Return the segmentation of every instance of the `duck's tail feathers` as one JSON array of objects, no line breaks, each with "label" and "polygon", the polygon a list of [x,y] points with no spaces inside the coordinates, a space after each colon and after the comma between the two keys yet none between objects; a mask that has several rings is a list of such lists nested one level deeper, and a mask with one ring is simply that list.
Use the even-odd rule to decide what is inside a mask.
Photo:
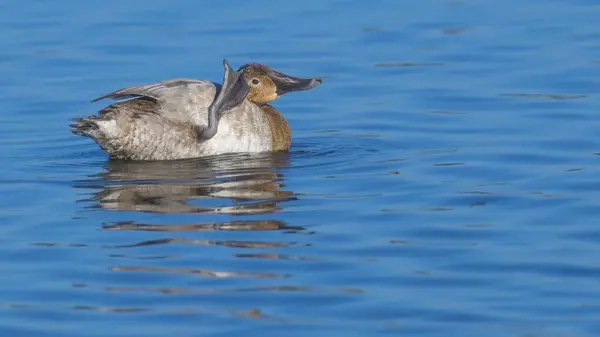
[{"label": "duck's tail feathers", "polygon": [[99,123],[106,122],[104,119],[97,117],[91,116],[93,117],[81,118],[76,118],[72,119],[73,123],[70,125],[72,133],[78,135],[88,137],[97,140],[104,137],[104,133],[101,129]]}]

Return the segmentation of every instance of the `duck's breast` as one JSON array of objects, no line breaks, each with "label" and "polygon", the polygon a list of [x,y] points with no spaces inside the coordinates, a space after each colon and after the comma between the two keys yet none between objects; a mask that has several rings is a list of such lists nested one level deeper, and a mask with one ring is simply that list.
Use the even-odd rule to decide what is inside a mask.
[{"label": "duck's breast", "polygon": [[288,123],[284,117],[274,108],[267,104],[261,107],[269,123],[270,129],[271,143],[271,150],[276,151],[287,151],[291,144],[291,130]]}]

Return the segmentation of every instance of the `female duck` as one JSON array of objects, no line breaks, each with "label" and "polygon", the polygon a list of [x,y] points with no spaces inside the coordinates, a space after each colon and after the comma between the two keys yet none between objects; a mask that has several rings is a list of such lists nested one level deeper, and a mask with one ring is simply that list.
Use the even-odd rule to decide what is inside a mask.
[{"label": "female duck", "polygon": [[262,152],[287,150],[290,146],[291,132],[288,124],[281,114],[267,104],[288,92],[312,89],[322,83],[321,79],[302,79],[287,75],[260,64],[247,64],[235,71],[230,68],[228,62],[224,60],[225,73],[222,85],[203,80],[189,79],[177,79],[126,88],[112,92],[93,101],[109,98],[117,100],[132,98],[115,103],[99,111],[97,116],[74,119],[72,133],[92,138],[112,158],[142,160],[163,160],[188,158],[236,152]]}]

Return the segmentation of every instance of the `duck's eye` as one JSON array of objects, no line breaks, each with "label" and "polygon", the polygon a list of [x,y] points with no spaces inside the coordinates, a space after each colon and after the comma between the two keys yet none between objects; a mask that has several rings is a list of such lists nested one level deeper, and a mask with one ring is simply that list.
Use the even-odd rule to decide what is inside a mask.
[{"label": "duck's eye", "polygon": [[260,83],[259,79],[255,78],[253,80],[252,78],[252,82],[254,85],[258,85]]}]

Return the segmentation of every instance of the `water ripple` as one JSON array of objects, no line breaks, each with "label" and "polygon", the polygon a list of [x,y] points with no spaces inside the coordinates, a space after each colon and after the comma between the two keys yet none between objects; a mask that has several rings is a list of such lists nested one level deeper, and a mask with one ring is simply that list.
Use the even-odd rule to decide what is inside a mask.
[{"label": "water ripple", "polygon": [[[115,1],[78,4],[67,1],[0,4],[6,17],[0,24],[6,39],[0,39],[0,155],[4,159],[0,187],[3,276],[0,306],[0,335],[13,336],[120,336],[223,335],[297,336],[316,335],[375,336],[384,335],[490,337],[541,336],[599,336],[598,255],[600,251],[598,166],[600,149],[598,104],[598,5],[592,1],[411,1],[410,6],[391,0],[376,2],[347,1],[247,2],[201,6],[191,1]],[[221,81],[223,57],[233,65],[259,61],[291,75],[324,77],[324,83],[318,89],[286,95],[273,103],[293,127],[292,147],[289,153],[223,156],[164,162],[111,161],[91,140],[69,134],[68,121],[99,109],[88,100],[112,89],[169,78],[192,77]]]}]

